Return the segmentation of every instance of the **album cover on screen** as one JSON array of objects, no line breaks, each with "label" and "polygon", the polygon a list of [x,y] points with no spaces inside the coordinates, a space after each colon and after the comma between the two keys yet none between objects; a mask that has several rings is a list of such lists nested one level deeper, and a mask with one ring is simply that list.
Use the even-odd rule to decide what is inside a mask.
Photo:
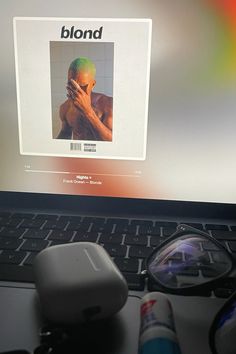
[{"label": "album cover on screen", "polygon": [[150,19],[97,19],[45,18],[31,18],[15,17],[14,22],[14,36],[19,132],[20,153],[24,155],[54,156],[138,160],[144,160],[146,156],[148,117],[148,106],[151,47],[151,28],[152,24]]}]

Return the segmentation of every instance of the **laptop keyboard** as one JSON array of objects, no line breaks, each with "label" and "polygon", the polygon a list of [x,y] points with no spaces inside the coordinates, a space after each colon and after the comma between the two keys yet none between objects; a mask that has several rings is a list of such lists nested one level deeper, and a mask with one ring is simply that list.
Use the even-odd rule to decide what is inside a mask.
[{"label": "laptop keyboard", "polygon": [[[12,213],[2,212],[0,215],[0,280],[28,282],[33,282],[33,275],[32,266],[36,255],[42,250],[47,247],[61,244],[85,241],[98,243],[105,248],[127,280],[129,289],[134,290],[144,290],[146,285],[144,277],[141,273],[145,268],[145,260],[152,250],[159,245],[176,230],[177,222],[172,221],[150,220],[142,220],[119,218],[108,218],[85,216],[52,215],[44,214],[20,213]],[[218,240],[232,255],[236,261],[236,225],[231,226],[214,224],[188,223],[189,225],[207,232]],[[214,291],[214,295],[220,297],[228,297],[235,288],[235,283],[234,279],[227,279],[222,286]],[[148,281],[147,288],[151,291],[160,289],[150,281]],[[205,292],[198,295],[209,296],[212,294]],[[209,250],[210,253],[215,250]]]}]

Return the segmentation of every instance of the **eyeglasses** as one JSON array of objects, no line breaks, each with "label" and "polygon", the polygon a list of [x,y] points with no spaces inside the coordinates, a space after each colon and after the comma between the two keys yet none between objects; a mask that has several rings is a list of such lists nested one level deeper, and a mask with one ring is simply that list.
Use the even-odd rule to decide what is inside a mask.
[{"label": "eyeglasses", "polygon": [[[177,231],[153,251],[146,260],[146,272],[154,283],[156,283],[165,291],[173,294],[186,295],[195,295],[200,290],[213,290],[218,287],[222,280],[229,276],[233,268],[234,260],[232,256],[221,243],[205,232],[198,230],[187,225],[182,224],[177,227]],[[209,342],[213,354],[236,354],[236,291],[228,300],[216,316],[210,329],[209,336]],[[219,332],[222,338],[222,333],[227,334],[228,351],[226,351],[224,342],[226,337],[222,340],[219,339]],[[221,332],[225,326],[229,324],[230,317],[230,330]]]},{"label": "eyeglasses", "polygon": [[150,254],[146,261],[146,267],[149,277],[170,293],[187,295],[196,294],[196,289],[203,288],[212,290],[217,287],[222,278],[225,278],[232,270],[234,261],[231,254],[225,248],[222,244],[206,233],[186,225],[181,224],[173,235],[163,242]]}]

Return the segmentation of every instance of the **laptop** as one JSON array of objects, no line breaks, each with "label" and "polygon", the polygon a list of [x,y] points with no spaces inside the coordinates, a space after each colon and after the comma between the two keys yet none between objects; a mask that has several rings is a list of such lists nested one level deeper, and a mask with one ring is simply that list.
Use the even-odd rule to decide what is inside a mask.
[{"label": "laptop", "polygon": [[[37,0],[10,0],[1,6],[1,19],[0,112],[1,116],[0,185],[0,351],[23,349],[31,351],[39,344],[39,332],[43,322],[35,292],[32,267],[35,256],[46,247],[69,242],[89,241],[101,244],[108,252],[126,278],[129,286],[128,301],[109,327],[100,328],[98,346],[105,353],[137,354],[140,319],[140,299],[146,293],[156,289],[154,285],[144,282],[141,272],[145,267],[145,259],[154,247],[173,233],[179,223],[186,223],[204,230],[221,241],[232,255],[236,256],[236,231],[235,153],[235,95],[236,87],[234,9],[229,2],[170,0],[165,1],[137,0],[88,2],[69,0],[62,5],[53,0],[44,4]],[[182,354],[210,353],[208,342],[208,330],[214,315],[233,290],[230,283],[212,293],[192,297],[168,295],[173,305],[176,327]],[[103,347],[108,341],[112,346]]]}]

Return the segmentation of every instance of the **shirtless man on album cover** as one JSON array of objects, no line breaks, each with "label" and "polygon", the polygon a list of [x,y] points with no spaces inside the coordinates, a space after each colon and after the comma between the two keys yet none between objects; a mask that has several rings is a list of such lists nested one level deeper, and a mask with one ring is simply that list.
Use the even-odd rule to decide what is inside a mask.
[{"label": "shirtless man on album cover", "polygon": [[93,92],[96,82],[95,78],[96,72],[96,68],[94,64],[90,59],[84,57],[80,57],[73,60],[68,69],[67,95],[68,99],[60,106],[61,129],[56,139],[90,140],[95,141],[112,141],[112,124],[113,114],[112,110],[113,104],[113,98],[105,95],[105,94]]}]

